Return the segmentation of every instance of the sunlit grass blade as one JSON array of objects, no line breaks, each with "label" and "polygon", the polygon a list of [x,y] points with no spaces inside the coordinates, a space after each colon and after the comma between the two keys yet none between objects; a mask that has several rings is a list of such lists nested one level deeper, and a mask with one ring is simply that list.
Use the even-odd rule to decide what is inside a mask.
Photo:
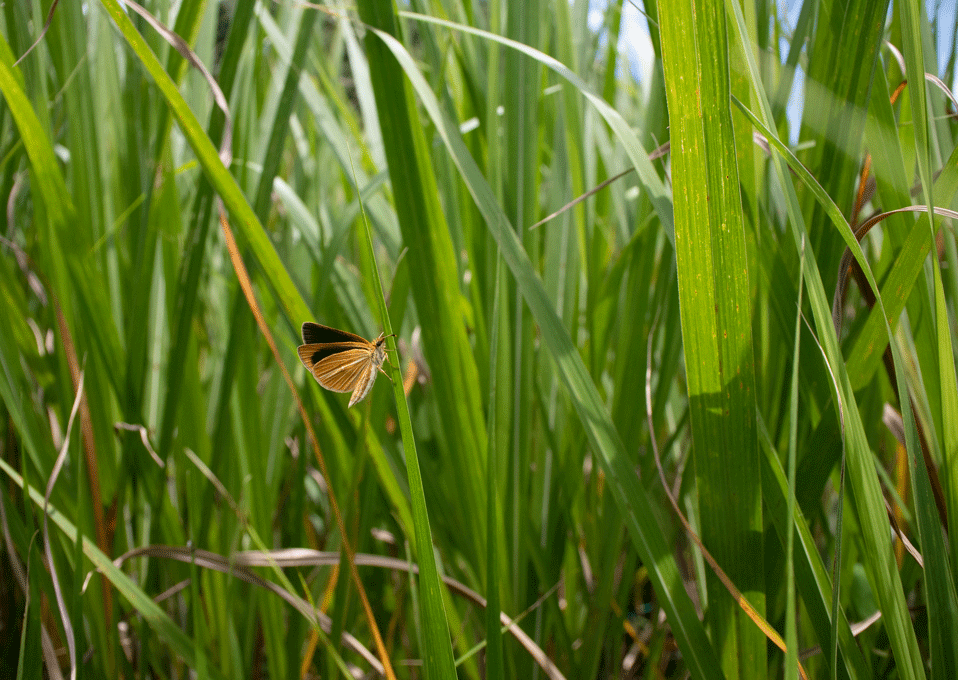
[{"label": "sunlit grass blade", "polygon": [[496,407],[498,384],[497,357],[498,353],[499,325],[502,319],[499,306],[501,271],[501,265],[497,258],[496,278],[490,335],[490,359],[489,410],[487,432],[489,431],[486,481],[487,487],[486,512],[487,516],[486,559],[487,566],[485,627],[487,646],[486,662],[487,676],[490,680],[504,680],[503,641],[499,617],[500,605],[499,545],[500,539],[498,528],[500,524],[499,497],[497,485],[499,458],[496,433]]},{"label": "sunlit grass blade", "polygon": [[[0,647],[24,676],[81,674],[219,677],[385,674],[380,653],[400,676],[421,673],[424,654],[451,642],[458,677],[712,677],[723,673],[717,658],[743,630],[707,586],[709,567],[672,510],[649,447],[660,442],[664,482],[697,531],[715,523],[710,494],[738,489],[765,518],[749,534],[761,550],[761,579],[728,585],[764,596],[768,638],[787,637],[810,677],[951,675],[958,662],[948,642],[958,624],[954,548],[940,532],[953,524],[954,342],[949,336],[958,297],[958,250],[950,220],[895,212],[954,208],[958,181],[955,104],[943,91],[955,74],[958,32],[949,3],[873,0],[725,3],[730,61],[694,56],[719,53],[720,9],[699,0],[664,3],[419,3],[391,18],[400,47],[385,45],[350,6],[190,0],[146,5],[149,17],[118,0],[55,4],[47,33],[47,2],[0,2],[0,302],[0,453],[4,519],[0,621],[10,632]],[[761,485],[750,475],[718,485],[698,456],[700,376],[689,317],[723,348],[751,346],[751,401],[759,433]],[[396,394],[362,361],[340,375],[344,395],[324,390],[297,355],[303,321],[347,329],[367,342],[390,326],[399,335],[388,356]],[[733,311],[697,309],[690,290],[742,269]],[[706,116],[686,115],[667,100],[665,64],[678,56]],[[854,264],[840,334],[832,328],[833,279],[846,246]],[[70,452],[50,496],[49,542],[35,530],[45,520],[36,502],[62,449]],[[127,584],[90,571],[93,540],[104,558],[138,555],[117,565]],[[665,33],[696,5],[702,24],[677,46]],[[772,676],[796,666],[777,643],[759,649]],[[703,278],[688,277],[688,205],[697,208],[695,252]],[[82,363],[88,409],[67,429]],[[155,610],[125,594],[131,582],[169,618],[155,624]],[[719,554],[739,539],[730,531],[707,541]],[[64,620],[71,621],[78,664],[67,659]],[[871,215],[881,220],[859,243],[853,234]],[[214,221],[221,206],[237,244]],[[642,418],[644,375],[651,415]],[[77,527],[71,539],[55,520]]]},{"label": "sunlit grass blade", "polygon": [[[829,645],[832,626],[830,619],[830,609],[832,602],[832,589],[829,580],[829,566],[823,562],[810,527],[802,514],[798,511],[792,520],[796,534],[795,553],[795,575],[798,593],[807,609],[822,649]],[[760,421],[759,429],[763,455],[762,461],[763,487],[770,519],[774,522],[780,542],[787,535],[788,477],[780,462],[774,455],[764,423]],[[852,634],[844,609],[839,609],[840,619],[837,625],[840,659],[851,678],[870,678],[872,674]],[[806,663],[813,663],[810,658]]]},{"label": "sunlit grass blade", "polygon": [[[405,243],[409,246],[406,256],[417,280],[411,290],[419,314],[423,349],[434,377],[432,384],[444,436],[455,443],[460,453],[447,462],[452,468],[460,504],[452,509],[467,537],[469,558],[477,565],[482,563],[482,539],[485,534],[484,487],[481,482],[486,450],[486,435],[478,383],[478,371],[463,321],[458,260],[446,219],[439,201],[435,173],[423,128],[419,125],[399,67],[381,43],[368,33],[365,45],[395,201],[395,209]],[[396,18],[390,5],[368,1],[358,4],[360,16],[368,24],[385,27],[386,32],[397,31]]]},{"label": "sunlit grass blade", "polygon": [[[927,601],[932,632],[930,641],[935,673],[943,677],[958,673],[958,652],[944,631],[954,631],[958,625],[958,597],[956,593],[955,577],[958,564],[958,546],[953,540],[949,553],[941,540],[940,523],[934,510],[923,459],[912,482],[919,508],[918,525],[926,557],[926,577],[929,582]],[[954,482],[958,467],[958,391],[951,325],[938,257],[936,252],[929,264],[932,274],[934,317],[934,347],[937,351],[937,373],[928,366],[924,383],[931,392],[930,401],[940,405],[940,411],[931,414],[939,431],[942,459],[948,467],[950,483],[946,487],[947,504],[952,525],[958,513],[958,484]],[[911,112],[922,200],[928,211],[928,221],[918,223],[935,235],[933,176],[931,162],[930,110],[927,95],[925,69],[926,40],[923,25],[926,19],[921,3],[914,0],[903,0],[898,6]],[[907,451],[911,460],[918,458],[918,439],[909,398],[902,385],[902,415],[906,430]],[[951,252],[955,252],[953,238]]]},{"label": "sunlit grass blade", "polygon": [[[700,506],[702,539],[723,569],[761,615],[765,612],[763,553],[760,476],[755,425],[756,412],[751,307],[742,204],[729,99],[729,60],[724,9],[714,3],[687,2],[662,15],[660,24],[670,123],[677,269],[697,493]],[[710,627],[727,631],[718,650],[723,670],[728,677],[762,677],[766,671],[766,642],[760,631],[751,624],[714,574],[707,572],[708,604],[706,621]]]}]

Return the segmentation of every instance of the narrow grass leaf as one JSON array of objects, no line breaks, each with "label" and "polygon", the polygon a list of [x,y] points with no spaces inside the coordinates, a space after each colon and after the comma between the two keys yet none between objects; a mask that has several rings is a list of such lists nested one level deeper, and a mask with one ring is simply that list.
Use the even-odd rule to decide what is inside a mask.
[{"label": "narrow grass leaf", "polygon": [[[765,609],[760,475],[755,428],[755,393],[751,323],[752,318],[742,205],[730,107],[729,62],[724,9],[715,3],[687,1],[674,6],[661,17],[660,26],[671,135],[676,256],[697,493],[700,506],[702,539],[726,573],[763,617]],[[766,671],[765,637],[747,618],[716,575],[709,571],[706,580],[709,593],[706,620],[712,630],[723,631],[718,651],[727,677],[762,677]]]},{"label": "narrow grass leaf", "polygon": [[[85,536],[78,535],[75,527],[66,517],[53,506],[49,506],[47,511],[50,521],[57,525],[69,542],[80,540],[86,557],[100,570],[117,590],[144,619],[161,640],[170,646],[172,651],[185,660],[193,668],[199,663],[195,655],[196,649],[188,635],[171,620],[167,614],[106,556]],[[15,485],[22,487],[22,478],[8,464],[5,460],[0,459],[0,468]],[[30,500],[39,508],[44,507],[45,499],[38,489],[30,487]],[[222,677],[213,670],[212,677],[217,678]]]}]

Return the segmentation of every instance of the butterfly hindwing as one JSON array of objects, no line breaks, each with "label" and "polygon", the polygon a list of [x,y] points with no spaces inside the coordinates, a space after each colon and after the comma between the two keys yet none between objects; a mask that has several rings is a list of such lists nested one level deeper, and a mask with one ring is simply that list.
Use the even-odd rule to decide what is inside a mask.
[{"label": "butterfly hindwing", "polygon": [[377,376],[377,370],[373,367],[372,360],[366,366],[365,373],[359,377],[349,403],[349,407],[365,398],[371,389]]},{"label": "butterfly hindwing", "polygon": [[371,367],[371,353],[364,349],[349,349],[327,357],[313,367],[313,372],[320,384],[331,391],[340,392],[348,392],[353,390],[356,384]]}]

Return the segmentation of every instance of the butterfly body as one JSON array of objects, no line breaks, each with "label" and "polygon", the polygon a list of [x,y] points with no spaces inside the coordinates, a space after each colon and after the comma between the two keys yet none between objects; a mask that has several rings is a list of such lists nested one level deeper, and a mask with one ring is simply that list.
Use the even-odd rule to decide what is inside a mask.
[{"label": "butterfly body", "polygon": [[381,334],[372,342],[351,333],[307,321],[302,328],[303,344],[297,349],[302,362],[312,373],[321,386],[331,391],[342,393],[352,391],[348,407],[352,406],[366,397],[373,385],[378,372],[383,372],[382,365],[387,359],[385,344],[386,336]]}]

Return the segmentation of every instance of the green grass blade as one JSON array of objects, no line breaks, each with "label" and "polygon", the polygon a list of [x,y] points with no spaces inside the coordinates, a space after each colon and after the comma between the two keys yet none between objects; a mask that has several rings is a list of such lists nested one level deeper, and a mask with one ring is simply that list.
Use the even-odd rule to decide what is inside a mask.
[{"label": "green grass blade", "polygon": [[670,240],[674,240],[671,195],[649,159],[649,155],[626,120],[600,97],[594,94],[586,83],[562,63],[542,52],[533,48],[486,31],[418,14],[404,12],[400,15],[426,23],[431,23],[487,39],[523,53],[537,60],[573,85],[595,108],[613,130],[618,140],[623,146],[635,169],[645,191]]},{"label": "green grass blade", "polygon": [[[829,579],[829,566],[823,562],[811,528],[798,507],[792,517],[795,533],[795,564],[796,580],[800,596],[814,627],[820,647],[824,649],[829,645],[832,626],[830,619],[830,610],[832,603],[832,588]],[[768,515],[774,524],[780,541],[784,543],[787,533],[789,484],[787,475],[771,446],[764,422],[759,422],[763,455],[762,460],[763,488]],[[873,675],[851,631],[844,609],[839,609],[838,638],[840,661],[849,677],[863,680]],[[828,677],[837,677],[833,672]]]},{"label": "green grass blade", "polygon": [[118,3],[113,0],[103,0],[104,6],[160,90],[209,179],[235,220],[238,235],[244,239],[266,276],[291,323],[296,320],[310,318],[309,311],[258,220],[236,181],[222,163],[215,148],[185,101]]},{"label": "green grass blade", "polygon": [[[422,128],[416,120],[399,67],[378,40],[367,35],[366,47],[398,216],[404,241],[411,246],[406,255],[417,280],[412,290],[421,322],[423,349],[432,369],[442,430],[459,452],[450,463],[455,471],[461,525],[471,539],[469,554],[474,564],[482,564],[485,513],[484,486],[480,483],[486,452],[486,435],[478,386],[478,372],[463,322],[458,261],[438,197],[435,174]],[[396,17],[392,15],[390,6],[373,1],[359,4],[361,18],[371,25],[387,27],[388,32],[396,31]]]},{"label": "green grass blade", "polygon": [[[487,471],[486,475],[487,491],[486,510],[487,516],[486,555],[487,571],[485,625],[487,648],[486,657],[487,679],[492,680],[505,680],[502,630],[499,615],[500,610],[499,557],[498,553],[500,517],[497,486],[499,458],[495,437],[490,435],[488,443]],[[492,315],[490,358],[489,410],[487,432],[496,433],[496,404],[498,387],[497,376],[497,365],[499,330],[502,315],[499,310],[500,265],[497,259],[495,294]]]},{"label": "green grass blade", "polygon": [[[188,635],[172,621],[159,605],[148,596],[124,573],[113,564],[112,560],[102,553],[88,537],[80,535],[79,539],[82,543],[84,554],[107,578],[110,582],[144,619],[161,640],[170,646],[173,651],[193,668],[198,662],[195,655],[196,649]],[[68,541],[72,543],[79,538],[75,527],[65,516],[51,505],[48,510],[50,522],[58,527]],[[0,468],[15,485],[22,486],[22,478],[4,460],[0,459]],[[39,509],[44,506],[45,499],[38,489],[30,487],[30,499]],[[207,667],[212,668],[208,662],[204,662]],[[212,677],[221,677],[216,672]]]},{"label": "green grass blade", "polygon": [[[86,676],[341,675],[349,668],[375,673],[374,633],[341,562],[272,568],[268,590],[190,562],[186,543],[226,557],[247,547],[342,552],[345,538],[373,561],[357,570],[386,647],[400,677],[426,653],[424,608],[438,645],[452,645],[460,678],[550,676],[544,653],[564,678],[725,675],[717,659],[740,634],[738,615],[721,620],[705,564],[668,507],[648,445],[658,440],[666,478],[698,530],[716,522],[706,505],[726,492],[699,459],[698,364],[683,361],[691,324],[751,333],[752,405],[761,451],[760,595],[768,622],[798,650],[825,649],[801,660],[810,677],[951,676],[958,656],[948,643],[958,623],[954,546],[939,532],[956,499],[954,339],[948,336],[958,297],[958,251],[949,221],[896,213],[856,243],[850,228],[871,211],[955,205],[958,171],[954,107],[925,70],[951,83],[958,51],[946,3],[876,0],[726,2],[730,63],[695,55],[722,53],[717,9],[697,0],[597,8],[587,0],[522,3],[416,0],[396,16],[403,67],[351,10],[280,3],[153,2],[146,8],[182,38],[226,93],[233,155],[226,168],[216,156],[226,125],[206,82],[151,23],[116,0],[59,4],[48,32],[41,34],[50,0],[0,3],[0,302],[0,459],[41,492],[61,446],[72,448],[50,500],[57,512],[109,557],[144,550],[119,568],[150,597],[180,587],[158,605],[189,639],[185,657],[100,573],[84,587],[89,542],[50,527],[53,557]],[[383,377],[359,408],[320,387],[295,356],[301,322],[311,319],[374,338],[383,328],[383,290],[407,397],[402,423]],[[0,649],[15,662],[21,638],[34,675],[57,664],[36,631],[58,629],[37,604],[54,593],[32,538],[41,511],[2,471],[12,552],[0,565],[30,563],[28,580],[0,588],[13,633]],[[215,218],[224,205],[265,322],[300,391],[329,476],[322,478],[293,396],[240,291]],[[739,310],[692,308],[685,246],[695,232],[693,259],[720,291],[736,257],[747,262],[747,290],[733,290]],[[680,65],[699,86],[703,119],[669,109],[663,62],[676,60],[667,22],[693,26]],[[837,339],[829,317],[837,259],[848,245],[881,298],[872,310],[858,284],[848,289],[845,327]],[[449,585],[420,591],[428,579],[370,567],[389,556],[415,562],[428,553]],[[88,415],[64,443],[77,363],[84,362]],[[889,533],[883,497],[924,558],[920,566]],[[766,644],[767,674],[794,673],[793,656]],[[850,212],[866,153],[872,157],[865,206]],[[333,634],[314,629],[307,601],[329,612]],[[742,334],[718,334],[709,348],[748,348]],[[755,475],[727,483],[754,501]],[[675,152],[649,162],[648,152],[672,136]],[[341,650],[337,630],[354,635],[363,651]],[[847,622],[883,615],[854,637]],[[651,418],[643,418],[642,377],[651,391]],[[737,540],[731,533],[707,541],[721,552]],[[495,608],[519,620],[503,633]],[[718,214],[732,231],[707,230]],[[681,148],[690,128],[703,143]],[[345,525],[331,520],[334,494]],[[732,372],[748,351],[721,364]],[[528,225],[570,204],[530,232]],[[698,2],[700,27],[686,12]]]},{"label": "green grass blade", "polygon": [[[422,597],[420,612],[422,618],[424,669],[427,678],[452,677],[456,675],[454,659],[449,641],[449,627],[443,602],[443,588],[439,575],[433,550],[433,541],[415,438],[400,373],[394,365],[391,370],[398,417],[404,447],[407,473],[410,489],[412,515],[415,540],[418,547],[419,587]],[[373,270],[385,334],[389,335],[393,333],[378,267],[373,266]],[[368,220],[364,220],[367,252],[375,265],[372,236]],[[390,339],[391,349],[395,351],[395,341]]]},{"label": "green grass blade", "polygon": [[[850,0],[846,2],[824,0],[816,5],[818,17],[807,48],[812,56],[806,64],[807,82],[802,119],[802,138],[815,140],[814,146],[801,155],[807,166],[815,168],[818,181],[828,195],[834,197],[847,215],[854,199],[854,187],[863,154],[864,116],[882,40],[883,20],[887,13],[890,0]],[[827,227],[823,207],[812,194],[801,194],[810,237],[809,245],[815,253],[828,290],[834,283],[841,252],[839,235]]]}]

